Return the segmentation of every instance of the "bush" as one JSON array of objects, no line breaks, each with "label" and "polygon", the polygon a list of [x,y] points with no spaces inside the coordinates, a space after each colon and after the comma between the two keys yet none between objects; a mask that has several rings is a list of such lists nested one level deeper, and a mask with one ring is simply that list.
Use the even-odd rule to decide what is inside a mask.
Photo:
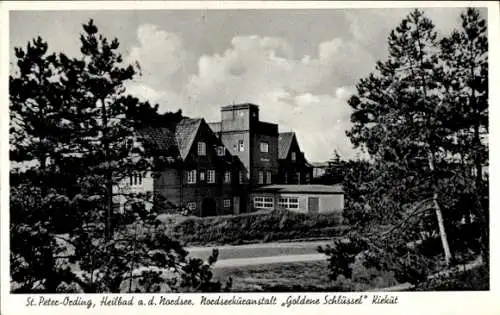
[{"label": "bush", "polygon": [[239,244],[253,242],[268,242],[292,239],[326,237],[339,236],[346,229],[341,224],[342,217],[338,214],[306,214],[283,210],[278,210],[271,212],[261,212],[245,214],[234,216],[222,216],[202,218],[198,217],[183,217],[183,220],[163,220],[169,235],[185,244],[212,244],[216,245],[225,244]]},{"label": "bush", "polygon": [[484,265],[479,267],[459,273],[448,275],[438,276],[422,283],[421,283],[411,290],[414,291],[473,291],[471,290],[481,291],[490,289],[489,283],[490,281],[488,268]]}]

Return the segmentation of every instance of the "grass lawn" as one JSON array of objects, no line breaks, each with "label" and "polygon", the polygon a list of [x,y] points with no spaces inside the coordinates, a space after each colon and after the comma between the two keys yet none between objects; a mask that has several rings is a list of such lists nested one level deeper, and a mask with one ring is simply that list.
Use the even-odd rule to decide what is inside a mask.
[{"label": "grass lawn", "polygon": [[232,291],[239,292],[300,291],[318,291],[333,283],[328,279],[327,272],[327,262],[325,261],[304,262],[284,264],[276,264],[236,267],[222,268],[214,270],[214,277],[221,280],[231,277],[233,281]]}]

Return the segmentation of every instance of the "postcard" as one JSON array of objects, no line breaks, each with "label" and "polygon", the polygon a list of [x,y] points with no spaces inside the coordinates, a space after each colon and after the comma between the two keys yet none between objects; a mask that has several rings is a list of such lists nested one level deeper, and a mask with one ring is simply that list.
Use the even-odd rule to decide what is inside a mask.
[{"label": "postcard", "polygon": [[1,109],[1,314],[141,314],[198,314],[204,312],[278,313],[451,314],[497,314],[498,262],[496,219],[495,166],[495,120],[499,74],[499,53],[499,5],[495,2],[423,2],[151,1],[18,2],[2,2]]}]

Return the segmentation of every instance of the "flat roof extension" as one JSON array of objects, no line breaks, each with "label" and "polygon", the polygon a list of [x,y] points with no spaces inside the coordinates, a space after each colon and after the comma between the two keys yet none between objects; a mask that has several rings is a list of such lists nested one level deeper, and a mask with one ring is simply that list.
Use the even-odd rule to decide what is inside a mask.
[{"label": "flat roof extension", "polygon": [[254,189],[253,188],[254,192],[268,192],[291,193],[306,193],[329,194],[342,194],[344,193],[343,189],[341,185],[324,185],[314,184],[304,185],[282,184],[274,184],[272,185],[261,186]]}]

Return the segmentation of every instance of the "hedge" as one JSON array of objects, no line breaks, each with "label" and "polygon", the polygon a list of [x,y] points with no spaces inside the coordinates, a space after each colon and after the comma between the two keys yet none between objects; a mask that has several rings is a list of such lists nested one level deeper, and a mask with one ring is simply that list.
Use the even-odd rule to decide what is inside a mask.
[{"label": "hedge", "polygon": [[285,240],[330,237],[339,236],[346,228],[342,223],[342,215],[337,213],[327,214],[305,214],[282,210],[267,212],[261,212],[237,215],[200,218],[196,217],[165,216],[157,218],[166,226],[167,233],[173,238],[186,245],[211,244],[209,245],[239,244],[257,242],[267,242]]}]

